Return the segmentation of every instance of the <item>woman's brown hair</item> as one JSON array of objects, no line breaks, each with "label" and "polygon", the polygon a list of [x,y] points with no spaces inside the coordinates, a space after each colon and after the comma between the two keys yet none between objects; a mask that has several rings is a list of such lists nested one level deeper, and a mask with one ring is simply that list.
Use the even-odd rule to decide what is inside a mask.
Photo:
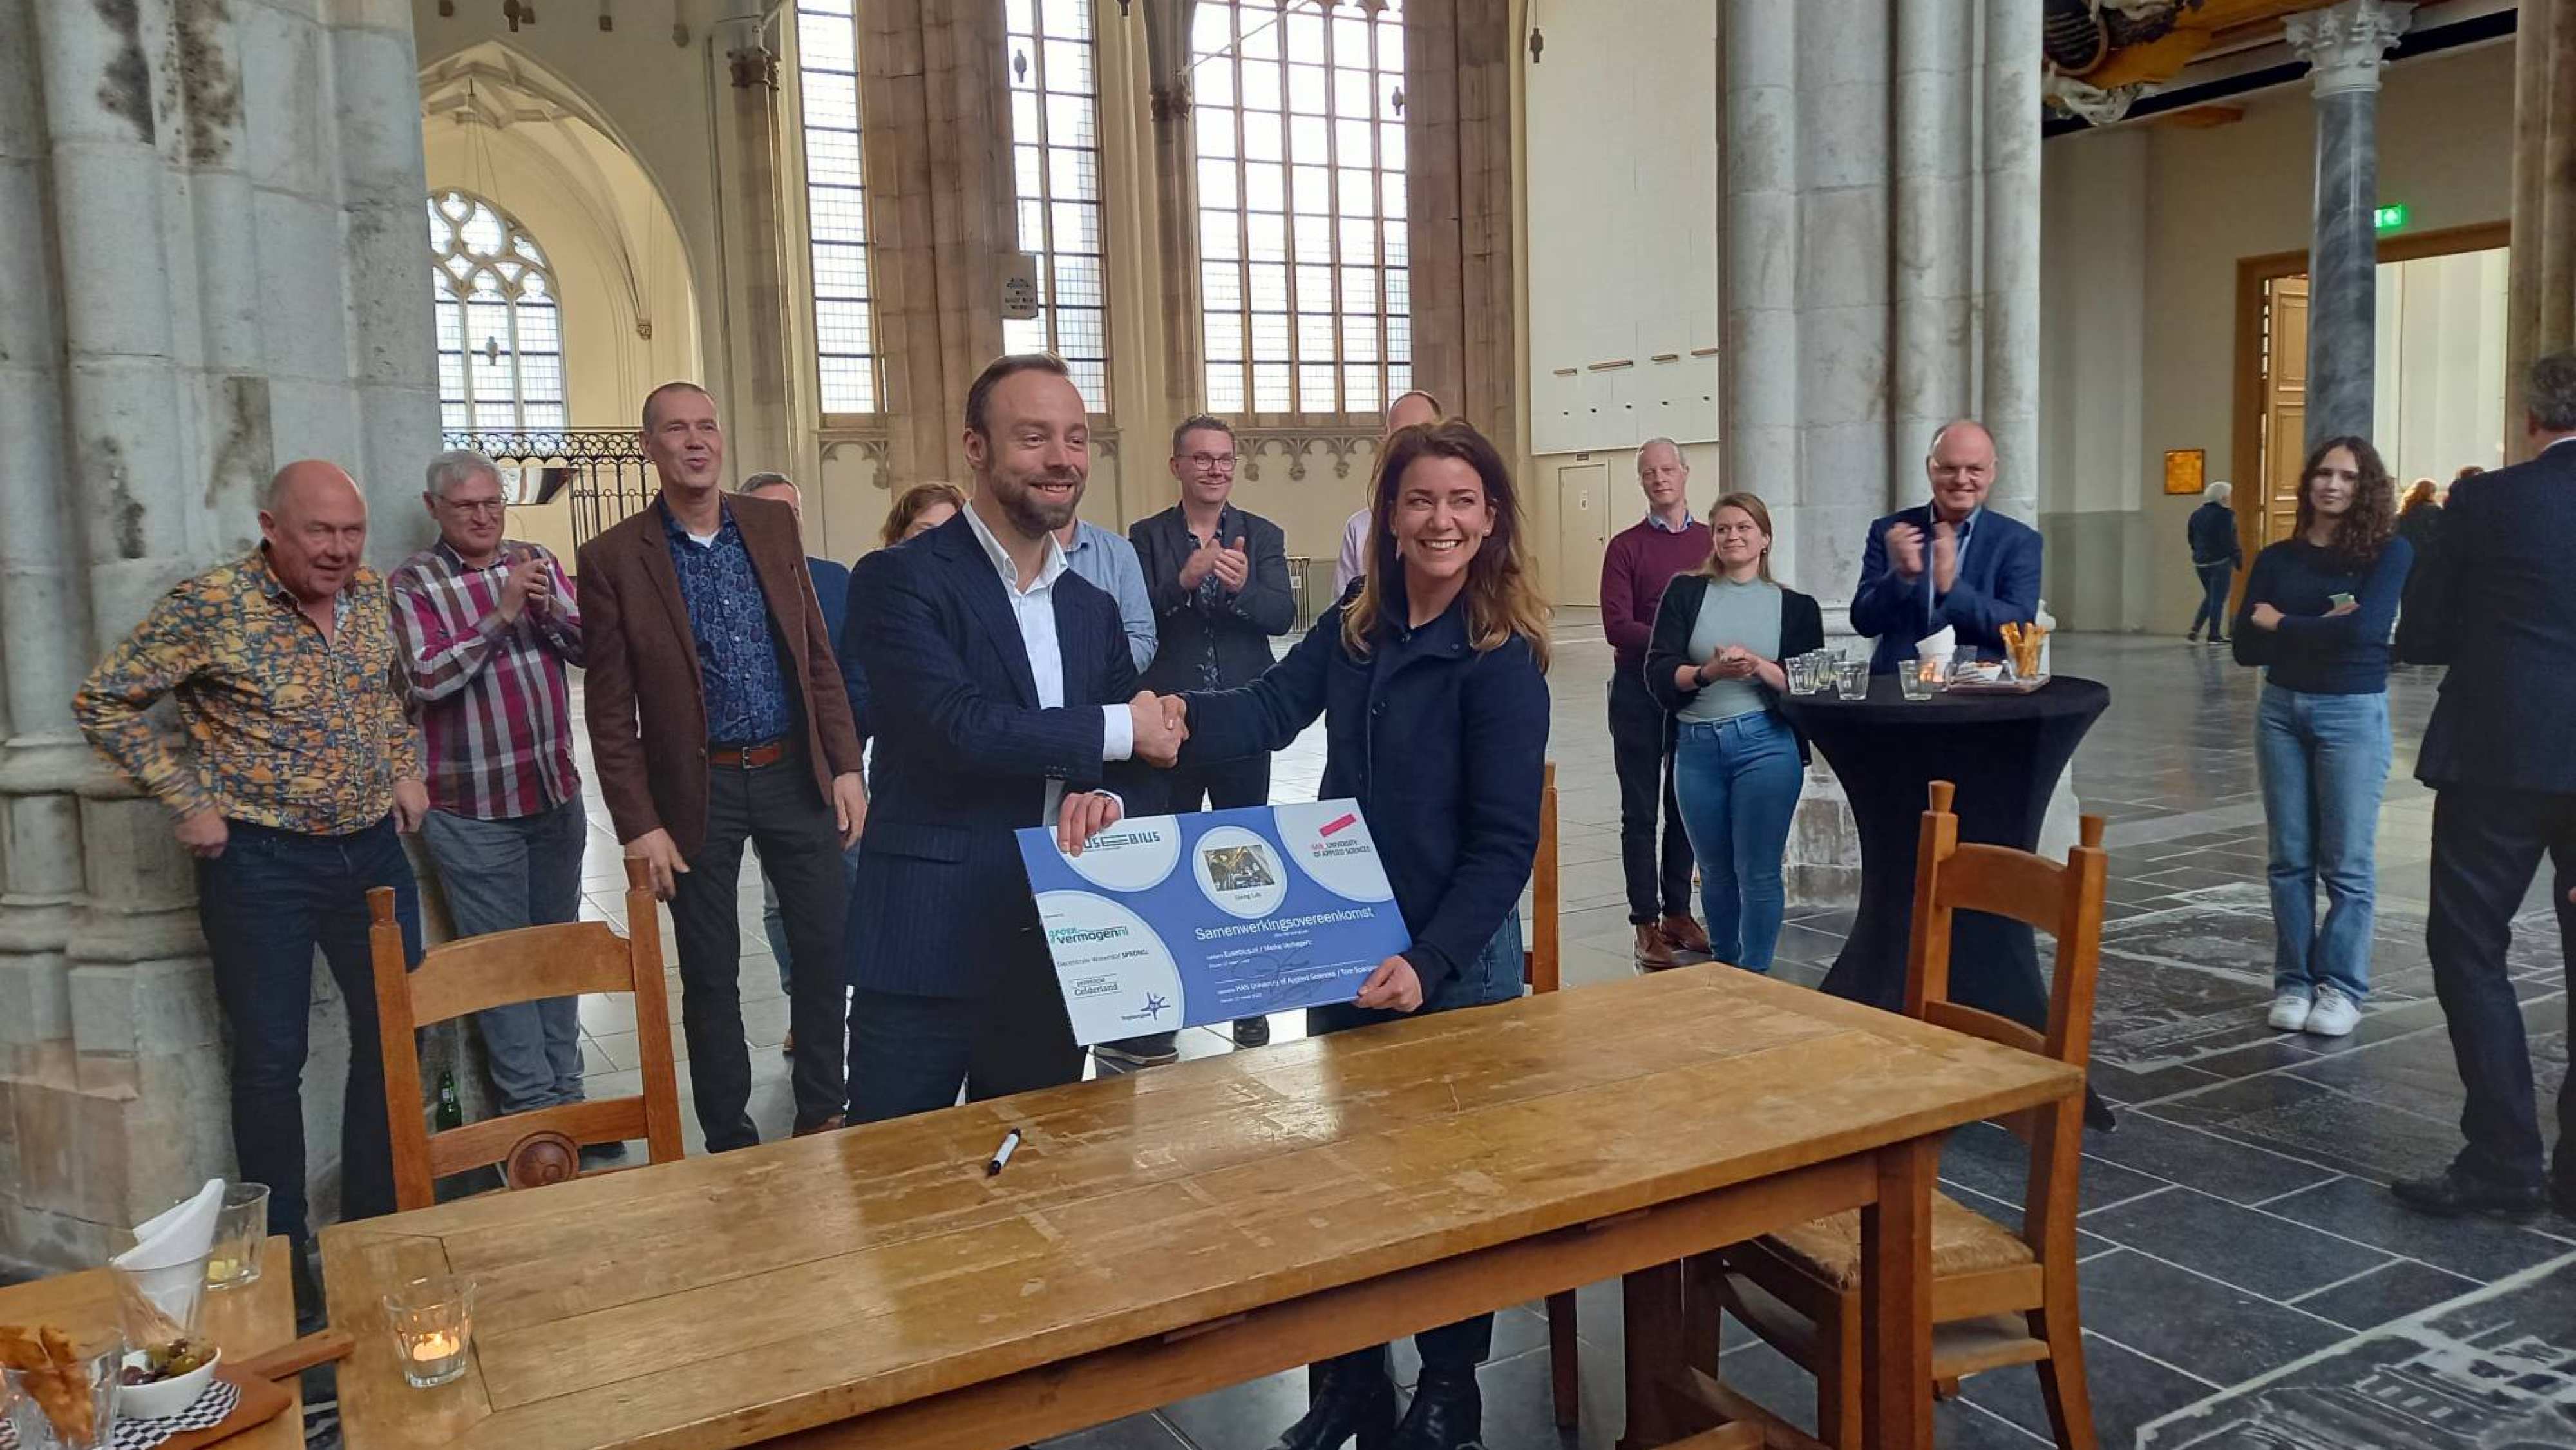
[{"label": "woman's brown hair", "polygon": [[1522,510],[1506,466],[1494,446],[1469,423],[1455,418],[1407,427],[1391,436],[1381,451],[1372,488],[1370,533],[1359,591],[1344,610],[1341,628],[1344,649],[1363,657],[1403,566],[1392,547],[1392,523],[1404,473],[1418,459],[1441,457],[1464,461],[1478,474],[1493,518],[1493,530],[1480,542],[1469,566],[1464,590],[1470,646],[1480,652],[1498,648],[1516,634],[1525,639],[1542,671],[1549,659],[1548,606],[1540,599],[1528,558]]},{"label": "woman's brown hair", "polygon": [[2354,434],[2327,438],[2310,453],[2301,472],[2295,529],[2303,537],[2315,518],[2311,497],[2312,482],[2330,453],[2339,448],[2351,452],[2357,472],[2352,503],[2336,525],[2326,550],[2331,560],[2346,572],[2359,572],[2373,565],[2395,530],[2395,485],[2382,459],[2369,441]]},{"label": "woman's brown hair", "polygon": [[912,486],[897,497],[888,514],[881,531],[881,543],[888,548],[902,541],[907,532],[922,513],[935,504],[946,503],[962,514],[969,505],[962,491],[953,484],[942,481],[931,481]]},{"label": "woman's brown hair", "polygon": [[1697,573],[1713,579],[1723,578],[1727,572],[1716,553],[1714,529],[1717,512],[1729,508],[1734,508],[1748,515],[1763,535],[1763,548],[1759,560],[1759,578],[1765,582],[1773,581],[1769,559],[1774,533],[1772,520],[1766,505],[1758,496],[1749,492],[1733,492],[1722,496],[1711,506],[1710,517],[1712,536],[1711,552]]},{"label": "woman's brown hair", "polygon": [[2418,508],[2435,504],[2438,487],[2433,479],[2426,477],[2417,480],[2409,489],[2399,506],[2398,513],[2402,516]]}]

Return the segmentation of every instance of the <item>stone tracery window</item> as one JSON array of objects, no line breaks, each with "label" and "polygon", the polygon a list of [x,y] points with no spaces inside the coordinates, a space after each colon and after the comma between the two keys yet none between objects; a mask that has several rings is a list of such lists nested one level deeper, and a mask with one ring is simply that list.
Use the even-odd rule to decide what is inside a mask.
[{"label": "stone tracery window", "polygon": [[1191,80],[1197,150],[1206,400],[1213,412],[1373,412],[1411,383],[1401,0],[1198,0],[1193,21]]},{"label": "stone tracery window", "polygon": [[443,428],[520,431],[566,428],[561,314],[546,253],[517,221],[482,198],[463,191],[445,189],[427,200]]},{"label": "stone tracery window", "polygon": [[1005,0],[1005,63],[1011,106],[1018,246],[1036,257],[1041,309],[1035,319],[1004,319],[1003,336],[1007,352],[1051,350],[1064,359],[1091,412],[1109,412],[1103,218],[1092,0]]},{"label": "stone tracery window", "polygon": [[821,411],[827,414],[870,413],[878,410],[877,360],[871,309],[870,249],[864,195],[853,0],[797,0],[795,15],[813,303]]}]

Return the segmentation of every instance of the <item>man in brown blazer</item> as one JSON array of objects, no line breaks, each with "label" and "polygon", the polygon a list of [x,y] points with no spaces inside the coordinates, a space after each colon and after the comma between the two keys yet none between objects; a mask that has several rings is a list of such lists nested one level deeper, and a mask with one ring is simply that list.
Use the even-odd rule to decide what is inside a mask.
[{"label": "man in brown blazer", "polygon": [[[754,842],[776,885],[794,958],[806,962],[841,961],[846,910],[841,851],[859,838],[866,810],[859,742],[793,514],[786,504],[722,491],[723,439],[712,398],[694,383],[659,386],[643,403],[642,440],[662,485],[656,503],[588,542],[578,553],[587,717],[598,781],[627,856],[648,862],[656,894],[672,904],[695,1107],[710,1151],[723,1151],[759,1141],[747,1109],[750,1081],[740,1008],[739,878],[744,840]],[[847,1013],[841,973],[797,972],[790,1001],[796,1133],[839,1127],[845,1096],[843,1052]]]}]

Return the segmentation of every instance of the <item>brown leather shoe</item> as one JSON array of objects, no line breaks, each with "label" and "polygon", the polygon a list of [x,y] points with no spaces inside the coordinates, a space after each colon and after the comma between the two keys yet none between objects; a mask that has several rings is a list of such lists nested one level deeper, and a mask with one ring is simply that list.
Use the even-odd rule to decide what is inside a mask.
[{"label": "brown leather shoe", "polygon": [[801,1137],[841,1130],[845,1125],[844,1115],[834,1114],[817,1123],[808,1126],[793,1128],[792,1137]]},{"label": "brown leather shoe", "polygon": [[1635,959],[1640,968],[1647,971],[1659,971],[1673,968],[1681,965],[1659,926],[1653,923],[1642,923],[1635,927],[1636,938]]},{"label": "brown leather shoe", "polygon": [[1661,920],[1659,928],[1663,940],[1676,951],[1710,955],[1712,951],[1711,941],[1703,927],[1690,914],[1666,914]]}]

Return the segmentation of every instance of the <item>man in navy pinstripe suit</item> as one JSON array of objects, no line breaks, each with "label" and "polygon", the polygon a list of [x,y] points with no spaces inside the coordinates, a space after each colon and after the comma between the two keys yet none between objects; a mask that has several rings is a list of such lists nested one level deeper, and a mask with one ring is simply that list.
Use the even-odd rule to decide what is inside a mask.
[{"label": "man in navy pinstripe suit", "polygon": [[964,445],[975,483],[969,510],[925,535],[861,559],[850,580],[848,634],[870,684],[876,790],[851,901],[851,1121],[877,1121],[951,1105],[1075,1081],[1082,1068],[1012,832],[1045,823],[1073,850],[1157,789],[1149,765],[1170,765],[1184,733],[1137,684],[1116,602],[1068,569],[1054,532],[1073,516],[1088,478],[1088,413],[1061,360],[1041,354],[997,359],[968,392]]}]

